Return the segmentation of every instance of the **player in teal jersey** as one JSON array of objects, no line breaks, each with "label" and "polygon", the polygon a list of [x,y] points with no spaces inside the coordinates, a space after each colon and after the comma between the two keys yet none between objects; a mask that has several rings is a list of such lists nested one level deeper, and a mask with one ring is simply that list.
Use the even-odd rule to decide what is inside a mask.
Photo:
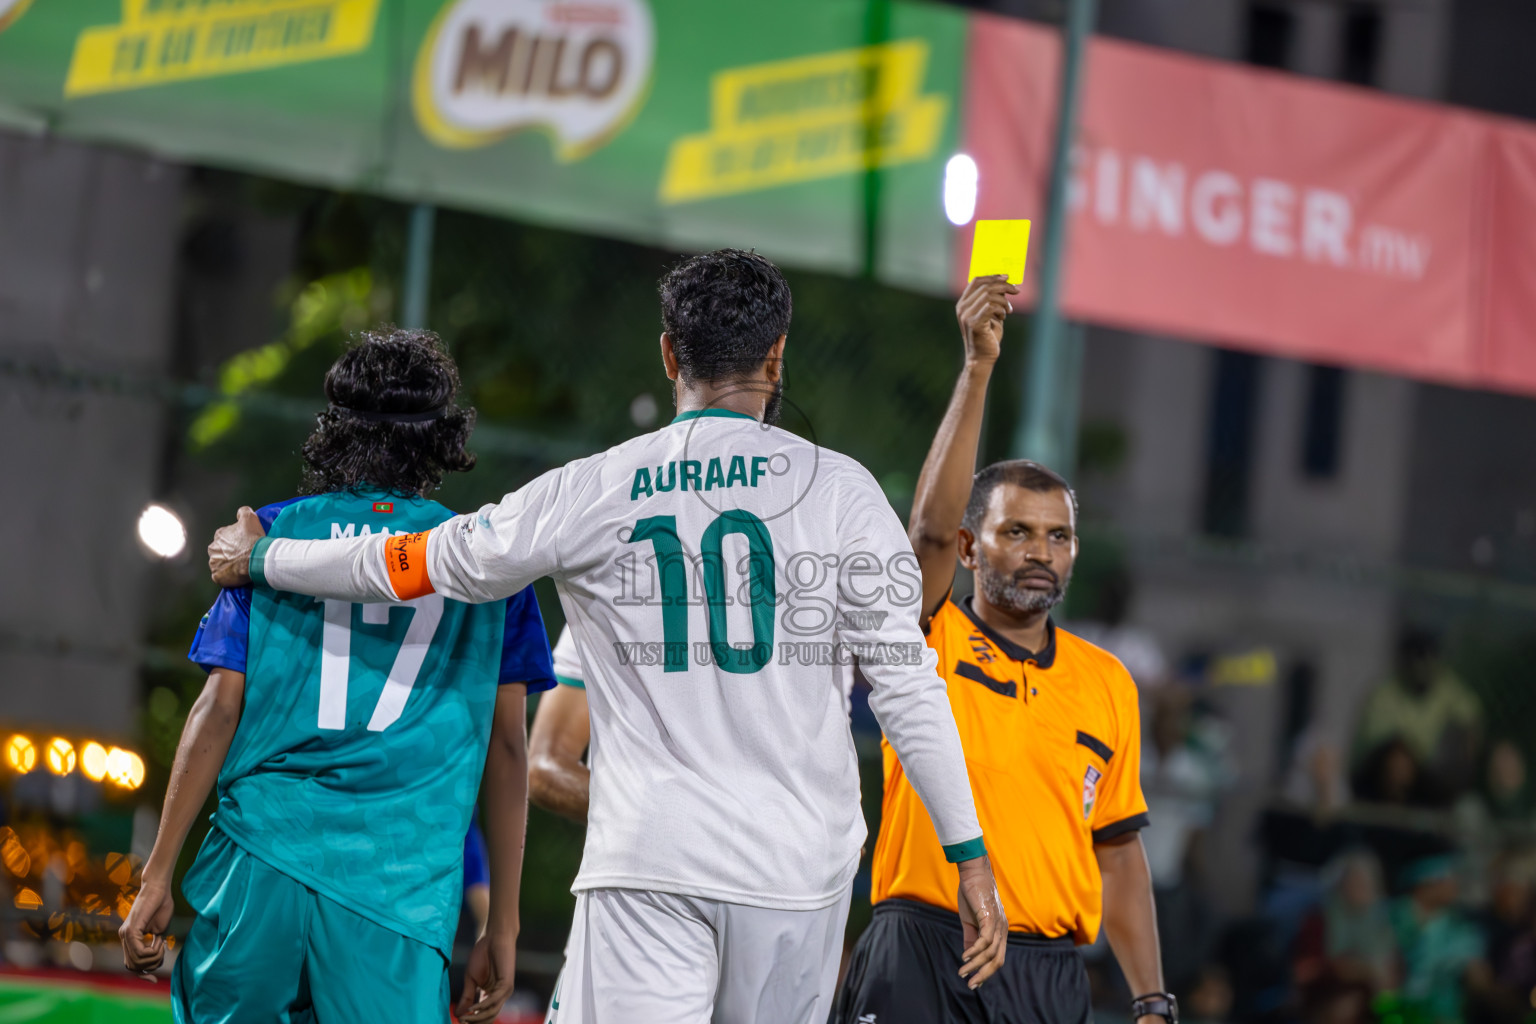
[{"label": "player in teal jersey", "polygon": [[[144,867],[142,889],[122,930],[126,966],[137,971],[159,966],[172,909],[171,872],[185,838],[217,775],[218,800],[212,828],[182,886],[198,916],[173,971],[173,1008],[177,1022],[442,1021],[448,1010],[447,960],[459,912],[465,835],[478,792],[485,792],[484,823],[491,854],[490,926],[474,950],[458,1011],[465,1022],[493,1019],[512,987],[526,794],[525,694],[555,684],[547,638],[531,588],[495,605],[469,605],[435,596],[398,604],[350,604],[248,588],[224,591],[201,625],[189,656],[211,673],[182,736],[155,847]],[[330,406],[304,448],[307,496],[265,507],[257,515],[273,535],[307,539],[426,530],[453,516],[426,496],[447,471],[469,469],[474,460],[464,449],[474,414],[454,406],[458,371],[434,337],[423,332],[372,332],[337,361],[325,380]]]}]

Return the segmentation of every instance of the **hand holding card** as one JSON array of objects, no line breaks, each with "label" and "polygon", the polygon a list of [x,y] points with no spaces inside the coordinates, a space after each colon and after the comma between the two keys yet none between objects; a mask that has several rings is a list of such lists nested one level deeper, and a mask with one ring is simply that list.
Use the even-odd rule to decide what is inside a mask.
[{"label": "hand holding card", "polygon": [[1031,224],[1030,220],[982,220],[975,223],[972,253],[968,280],[990,275],[1006,275],[1009,284],[1019,285],[1023,283]]}]

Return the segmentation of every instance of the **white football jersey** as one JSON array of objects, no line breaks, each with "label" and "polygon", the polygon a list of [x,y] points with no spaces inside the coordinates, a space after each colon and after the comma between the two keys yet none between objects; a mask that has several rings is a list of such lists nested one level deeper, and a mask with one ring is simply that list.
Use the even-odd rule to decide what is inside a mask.
[{"label": "white football jersey", "polygon": [[946,689],[919,627],[920,574],[905,531],[872,476],[858,462],[741,414],[711,409],[547,473],[496,504],[446,522],[423,537],[324,541],[264,540],[252,557],[252,576],[278,589],[358,601],[408,599],[431,590],[467,602],[498,600],[547,575],[554,578],[576,643],[590,707],[592,778],[586,847],[575,890],[613,887],[661,891],[779,909],[812,909],[836,903],[852,878],[866,833],[848,714],[854,660],[872,685],[871,707],[930,813],[941,843],[974,856],[981,833]]},{"label": "white football jersey", "polygon": [[580,662],[580,658],[570,626],[566,624],[562,629],[552,650],[553,670],[558,680],[566,685],[584,686],[585,674]]}]

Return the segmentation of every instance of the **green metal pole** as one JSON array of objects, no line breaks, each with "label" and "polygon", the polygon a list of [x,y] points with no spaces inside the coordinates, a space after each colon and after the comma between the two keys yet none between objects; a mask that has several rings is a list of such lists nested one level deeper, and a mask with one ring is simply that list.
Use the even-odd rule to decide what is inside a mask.
[{"label": "green metal pole", "polygon": [[1095,23],[1097,0],[1067,0],[1060,96],[1048,196],[1039,293],[1033,323],[1033,335],[1023,388],[1025,403],[1013,442],[1015,455],[1069,470],[1061,462],[1068,448],[1064,435],[1076,425],[1062,424],[1058,403],[1065,381],[1061,379],[1063,324],[1060,311],[1060,283],[1067,228],[1067,204],[1071,151],[1075,133],[1079,103],[1081,74],[1086,44]]},{"label": "green metal pole", "polygon": [[[865,169],[862,186],[862,232],[861,249],[863,276],[872,281],[878,276],[881,243],[882,172],[879,166],[879,141],[882,116],[876,107],[873,94],[864,98],[866,109],[864,136]],[[891,31],[891,0],[870,0],[866,9],[865,46],[876,46],[889,42]],[[872,92],[877,83],[872,76],[869,80]]]},{"label": "green metal pole", "polygon": [[1081,322],[1071,321],[1064,324],[1059,367],[1060,385],[1053,422],[1058,432],[1059,448],[1052,466],[1070,480],[1074,478],[1077,465],[1078,433],[1086,328]]},{"label": "green metal pole", "polygon": [[407,328],[426,328],[428,314],[432,265],[432,253],[435,222],[435,207],[421,202],[412,208],[409,221],[406,250],[406,261],[400,319],[400,326]]}]

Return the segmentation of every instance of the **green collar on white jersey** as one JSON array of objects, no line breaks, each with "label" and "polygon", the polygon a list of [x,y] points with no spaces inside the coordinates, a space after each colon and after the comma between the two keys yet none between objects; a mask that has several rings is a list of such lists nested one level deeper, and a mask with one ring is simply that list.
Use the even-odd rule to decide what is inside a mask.
[{"label": "green collar on white jersey", "polygon": [[756,417],[731,410],[714,408],[694,410],[678,414],[671,423],[676,423],[700,417],[721,417],[738,418],[756,421]]}]

